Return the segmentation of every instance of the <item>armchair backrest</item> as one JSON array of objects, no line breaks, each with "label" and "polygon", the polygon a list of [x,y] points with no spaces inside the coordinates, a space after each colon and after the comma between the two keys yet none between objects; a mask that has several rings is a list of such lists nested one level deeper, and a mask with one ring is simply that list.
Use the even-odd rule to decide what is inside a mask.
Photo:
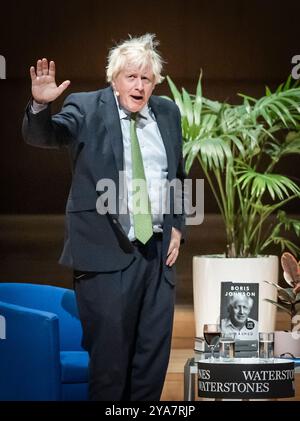
[{"label": "armchair backrest", "polygon": [[82,331],[78,313],[74,290],[47,285],[23,283],[0,283],[0,301],[38,310],[46,311],[57,315],[59,320],[60,351],[77,350],[82,350],[81,343],[81,339]]}]

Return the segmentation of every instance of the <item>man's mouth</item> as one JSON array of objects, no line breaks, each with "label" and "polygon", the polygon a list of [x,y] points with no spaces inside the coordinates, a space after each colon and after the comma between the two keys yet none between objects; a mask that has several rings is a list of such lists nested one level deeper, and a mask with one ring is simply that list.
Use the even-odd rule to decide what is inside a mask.
[{"label": "man's mouth", "polygon": [[131,95],[131,99],[132,98],[137,101],[139,101],[143,100],[143,96],[137,95]]}]

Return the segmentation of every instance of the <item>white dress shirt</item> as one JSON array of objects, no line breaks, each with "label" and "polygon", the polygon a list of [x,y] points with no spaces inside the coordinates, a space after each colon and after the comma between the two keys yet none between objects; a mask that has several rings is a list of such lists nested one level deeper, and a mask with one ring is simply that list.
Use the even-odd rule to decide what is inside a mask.
[{"label": "white dress shirt", "polygon": [[[162,232],[163,222],[163,216],[166,211],[167,197],[167,186],[168,166],[166,153],[163,141],[154,115],[148,105],[145,105],[143,109],[138,113],[136,130],[144,166],[144,170],[147,183],[147,188],[151,206],[153,229],[154,232]],[[116,96],[123,138],[124,158],[124,170],[126,175],[128,207],[130,218],[130,224],[128,237],[131,241],[135,239],[132,212],[132,167],[131,150],[130,127],[130,113],[121,107]],[[123,227],[126,233],[129,228]],[[122,217],[120,221],[122,225]]]}]

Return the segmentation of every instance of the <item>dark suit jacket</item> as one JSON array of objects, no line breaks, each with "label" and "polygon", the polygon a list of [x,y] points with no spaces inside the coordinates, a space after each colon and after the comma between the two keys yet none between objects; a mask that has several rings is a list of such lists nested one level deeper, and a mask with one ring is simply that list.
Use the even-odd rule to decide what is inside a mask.
[{"label": "dark suit jacket", "polygon": [[[54,147],[68,146],[73,164],[73,179],[66,207],[66,231],[64,248],[59,262],[80,271],[96,271],[101,272],[121,270],[128,266],[134,257],[132,245],[123,230],[118,218],[118,211],[100,215],[96,209],[96,202],[101,193],[96,191],[97,182],[104,178],[112,179],[118,187],[119,171],[123,171],[123,141],[118,111],[112,89],[108,88],[92,92],[71,94],[65,101],[61,112],[51,117],[50,107],[37,114],[32,114],[30,106],[27,107],[23,123],[23,136],[26,142],[32,145],[42,147]],[[173,102],[153,95],[148,102],[154,114],[164,143],[168,162],[168,179],[184,179],[180,115],[178,108]],[[183,231],[184,219],[182,214],[175,215],[173,211],[174,197],[170,196],[170,214],[164,215],[163,240],[163,258],[165,262],[169,245],[172,225]],[[165,276],[172,282],[171,269],[164,265]]]}]

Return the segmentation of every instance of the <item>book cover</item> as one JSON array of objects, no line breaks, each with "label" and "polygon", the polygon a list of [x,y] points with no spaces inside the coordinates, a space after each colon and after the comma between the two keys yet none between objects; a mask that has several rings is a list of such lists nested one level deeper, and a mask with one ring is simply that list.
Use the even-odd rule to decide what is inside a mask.
[{"label": "book cover", "polygon": [[[227,282],[221,282],[220,310],[221,332],[236,332],[236,347],[242,350],[244,348],[253,350],[254,344],[257,345],[258,335],[258,313],[259,283],[247,283]],[[248,346],[243,347],[243,343]],[[242,343],[239,341],[246,341]]]}]

